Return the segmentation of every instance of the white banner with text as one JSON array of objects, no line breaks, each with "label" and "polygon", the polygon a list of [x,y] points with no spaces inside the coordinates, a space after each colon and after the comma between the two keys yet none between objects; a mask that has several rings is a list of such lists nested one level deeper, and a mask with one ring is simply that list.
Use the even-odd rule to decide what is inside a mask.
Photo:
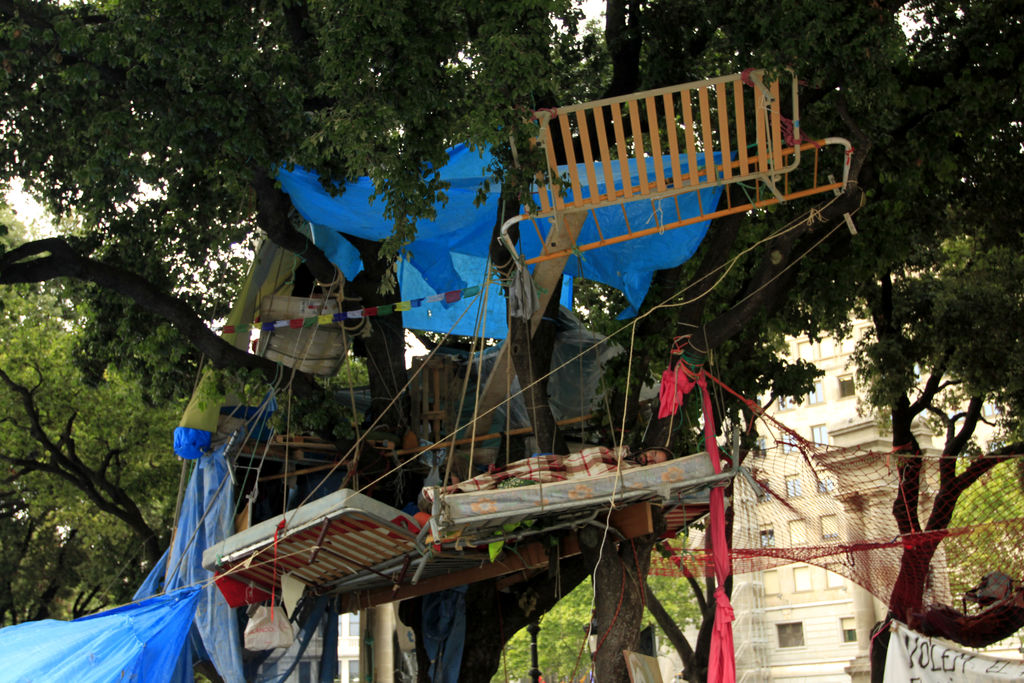
[{"label": "white banner with text", "polygon": [[1024,661],[999,659],[965,650],[946,640],[924,636],[911,630],[902,623],[894,621],[891,627],[891,634],[887,653],[884,680],[888,683],[987,683],[1001,681],[1024,681]]}]

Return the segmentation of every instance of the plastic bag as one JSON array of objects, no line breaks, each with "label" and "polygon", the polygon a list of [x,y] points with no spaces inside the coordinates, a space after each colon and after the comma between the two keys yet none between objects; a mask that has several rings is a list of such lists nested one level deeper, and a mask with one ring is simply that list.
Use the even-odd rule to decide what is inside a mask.
[{"label": "plastic bag", "polygon": [[283,608],[279,606],[258,606],[250,618],[244,632],[244,648],[251,651],[271,650],[278,648],[286,648],[292,645],[294,638],[293,628]]}]

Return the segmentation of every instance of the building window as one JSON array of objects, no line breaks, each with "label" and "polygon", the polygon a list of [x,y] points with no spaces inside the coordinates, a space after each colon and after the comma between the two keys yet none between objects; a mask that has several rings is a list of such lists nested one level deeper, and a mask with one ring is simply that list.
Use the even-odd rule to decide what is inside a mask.
[{"label": "building window", "polygon": [[808,395],[808,404],[814,405],[824,403],[824,397],[823,382],[819,380],[814,382],[812,390]]},{"label": "building window", "polygon": [[779,400],[779,411],[785,410],[794,409],[797,405],[796,397],[791,396],[782,396]]},{"label": "building window", "polygon": [[763,571],[763,582],[764,590],[766,595],[780,595],[781,593],[778,574],[777,570]]},{"label": "building window", "polygon": [[828,431],[826,425],[817,425],[811,427],[811,439],[813,443],[821,445],[827,445],[829,441]]},{"label": "building window", "polygon": [[312,663],[309,661],[300,661],[298,665],[298,679],[299,683],[312,683]]},{"label": "building window", "polygon": [[359,679],[359,659],[349,659],[347,663],[347,683],[358,683]]},{"label": "building window", "polygon": [[807,540],[806,528],[806,524],[804,520],[794,520],[789,522],[789,528],[791,545],[799,545],[806,544]]},{"label": "building window", "polygon": [[1001,411],[998,406],[993,403],[989,402],[985,402],[982,409],[982,413],[984,417],[994,417],[999,415]]},{"label": "building window", "polygon": [[831,589],[844,587],[845,583],[844,577],[831,571],[826,571],[826,587]]},{"label": "building window", "polygon": [[835,540],[839,538],[838,527],[838,520],[836,515],[825,515],[821,517],[822,537],[823,540]]},{"label": "building window", "polygon": [[817,483],[817,489],[819,493],[831,493],[835,491],[835,481],[830,478],[825,478],[823,479],[819,479]]},{"label": "building window", "polygon": [[810,567],[806,566],[800,566],[793,569],[794,588],[795,592],[804,592],[812,590],[811,575]]},{"label": "building window", "polygon": [[855,618],[851,617],[845,617],[841,619],[842,642],[847,643],[853,643],[857,642],[856,623]]},{"label": "building window", "polygon": [[799,497],[801,494],[800,476],[791,476],[786,478],[786,485],[787,497]]},{"label": "building window", "polygon": [[358,637],[360,634],[360,616],[358,612],[354,612],[347,615],[347,630],[346,634],[350,637]]},{"label": "building window", "polygon": [[767,547],[775,547],[775,539],[773,527],[760,528],[760,546],[764,548]]},{"label": "building window", "polygon": [[840,398],[845,398],[854,396],[856,392],[855,387],[854,379],[852,375],[848,375],[838,378],[838,393]]},{"label": "building window", "polygon": [[804,637],[803,633],[802,622],[796,622],[794,623],[782,623],[776,624],[779,646],[781,648],[803,647],[804,643]]},{"label": "building window", "polygon": [[793,442],[788,439],[791,437],[785,437],[783,441],[779,442],[781,443],[782,453],[787,454],[794,452],[796,450],[795,446]]}]

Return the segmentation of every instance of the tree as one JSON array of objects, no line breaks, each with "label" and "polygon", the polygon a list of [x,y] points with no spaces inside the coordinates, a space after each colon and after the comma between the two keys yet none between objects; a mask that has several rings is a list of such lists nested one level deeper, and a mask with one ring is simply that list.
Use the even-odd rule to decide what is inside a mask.
[{"label": "tree", "polygon": [[89,384],[71,361],[73,345],[80,330],[80,317],[67,305],[59,286],[21,285],[16,298],[8,297],[0,321],[0,404],[3,408],[0,424],[0,460],[4,473],[0,483],[0,536],[6,549],[0,599],[0,624],[55,617],[78,617],[104,606],[128,600],[146,571],[156,563],[168,538],[173,505],[172,488],[177,468],[160,446],[165,430],[170,429],[180,405],[150,405],[139,401],[141,386],[112,369],[98,384]]},{"label": "tree", "polygon": [[[526,154],[516,166],[508,146],[509,135],[526,140],[525,112],[569,98],[616,94],[757,66],[792,67],[807,81],[800,110],[818,134],[846,134],[855,141],[850,184],[838,199],[718,220],[691,264],[658,274],[636,332],[633,380],[659,373],[672,337],[685,333],[728,372],[728,383],[751,396],[768,387],[791,393],[808,374],[768,359],[778,334],[840,325],[855,298],[861,275],[878,272],[911,232],[889,231],[889,224],[917,223],[934,178],[955,182],[957,165],[937,138],[954,133],[936,102],[969,117],[987,104],[1014,101],[997,95],[981,97],[966,77],[950,89],[942,79],[955,66],[991,80],[1018,66],[1019,42],[1003,35],[987,60],[978,60],[1000,6],[984,12],[970,6],[965,24],[942,4],[864,3],[842,12],[829,3],[608,2],[604,55],[594,41],[576,43],[577,17],[567,2],[321,3],[291,2],[210,6],[168,1],[78,5],[1,0],[4,104],[0,175],[25,177],[28,187],[60,213],[75,211],[83,225],[72,233],[25,244],[0,256],[0,285],[69,278],[88,283],[69,291],[93,312],[84,326],[89,350],[79,360],[95,380],[117,365],[156,379],[191,375],[200,352],[218,367],[256,370],[272,380],[276,366],[222,342],[204,322],[222,316],[251,238],[259,231],[302,257],[314,279],[332,282],[335,268],[305,233],[273,177],[279,165],[301,164],[339,181],[366,174],[376,182],[396,231],[384,245],[359,244],[366,270],[349,284],[369,306],[381,302],[396,252],[445,190],[437,174],[447,146],[458,140],[492,147],[500,159],[495,178],[511,200],[536,169]],[[618,595],[624,571],[632,577],[620,610],[599,603],[599,627],[619,615],[596,662],[600,680],[622,680],[621,650],[633,646],[642,616],[643,580],[654,536],[602,555],[584,539],[583,561],[565,563],[558,587],[542,577],[521,584],[520,593],[536,593],[536,612],[543,613],[586,575],[594,573],[598,596]],[[508,635],[534,617],[490,582],[470,588],[470,632],[478,635],[464,657],[463,680],[484,680],[495,670],[502,637],[494,625],[504,617]],[[393,316],[366,345],[374,392],[398,434],[408,422],[408,407],[393,399],[403,375],[400,317]],[[674,431],[667,419],[642,430],[634,392],[623,385],[613,404],[639,442],[683,448],[693,436]],[[857,249],[841,218],[858,210],[868,190],[883,201],[870,222],[871,249]],[[943,31],[914,43],[902,30],[907,11],[940,18]],[[559,433],[542,407],[542,390],[526,397],[542,443],[558,443]],[[536,356],[515,363],[524,387],[545,373],[533,371],[550,331],[543,326],[531,340]],[[291,386],[298,397],[321,398],[323,386],[299,372]],[[172,363],[125,350],[174,348]],[[911,186],[920,202],[901,204]],[[736,409],[716,420],[741,422]],[[1006,121],[1001,109],[985,120]],[[146,384],[170,392],[167,381]],[[657,306],[674,292],[673,306]],[[796,15],[803,30],[790,29]]]},{"label": "tree", "polygon": [[[539,648],[539,667],[548,681],[588,680],[591,667],[590,645],[587,641],[595,598],[592,581],[585,580],[540,618]],[[658,596],[653,602],[649,593],[646,601],[648,612],[643,622],[656,627],[663,623],[655,614],[656,609],[663,609],[670,628],[683,628],[698,623],[700,618],[698,607],[688,583],[675,577],[649,576],[648,581]],[[526,678],[531,665],[529,645],[530,639],[526,629],[521,629],[506,644],[501,666],[493,678],[493,682]],[[596,643],[603,634],[595,630],[592,634]],[[659,642],[665,638],[664,632],[659,629]],[[570,678],[574,671],[577,677]]]}]

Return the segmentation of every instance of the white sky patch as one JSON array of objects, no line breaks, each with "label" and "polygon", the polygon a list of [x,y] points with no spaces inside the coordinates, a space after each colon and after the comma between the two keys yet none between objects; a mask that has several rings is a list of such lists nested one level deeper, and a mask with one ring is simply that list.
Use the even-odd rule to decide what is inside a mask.
[{"label": "white sky patch", "polygon": [[43,205],[38,202],[24,190],[23,181],[14,179],[8,187],[2,189],[3,195],[18,219],[29,229],[29,233],[26,237],[30,239],[37,239],[56,236],[57,230],[52,217]]},{"label": "white sky patch", "polygon": [[415,357],[428,355],[429,351],[425,345],[411,332],[406,329],[405,336],[405,361],[406,369],[412,369],[412,359]]},{"label": "white sky patch", "polygon": [[579,4],[587,20],[598,20],[603,22],[603,15],[606,10],[606,0],[583,0]]}]

